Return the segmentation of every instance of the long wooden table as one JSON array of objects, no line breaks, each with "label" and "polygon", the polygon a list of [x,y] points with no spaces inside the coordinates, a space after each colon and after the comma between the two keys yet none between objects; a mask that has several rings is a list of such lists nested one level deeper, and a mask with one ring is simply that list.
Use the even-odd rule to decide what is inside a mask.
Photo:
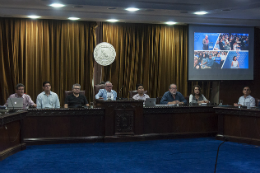
[{"label": "long wooden table", "polygon": [[233,108],[217,107],[215,108],[216,112],[216,115],[218,115],[218,134],[216,138],[220,140],[224,140],[236,142],[246,143],[256,145],[260,145],[260,109],[243,109]]},{"label": "long wooden table", "polygon": [[23,141],[23,129],[22,124],[23,126],[23,120],[26,115],[27,111],[18,111],[20,112],[10,113],[1,113],[0,116],[0,160],[2,160],[11,155],[17,152],[25,149],[26,147],[25,143]]},{"label": "long wooden table", "polygon": [[159,107],[143,108],[143,101],[137,101],[127,100],[125,101],[97,101],[96,105],[100,108],[88,109],[29,109],[26,117],[24,121],[24,140],[26,144],[45,144],[54,143],[77,142],[91,142],[95,141],[102,142],[133,141],[138,141],[150,139],[164,139],[186,137],[192,137],[215,136],[218,130],[217,122],[218,120],[217,116],[214,112],[213,106],[199,106],[191,107],[187,106],[183,107]]}]

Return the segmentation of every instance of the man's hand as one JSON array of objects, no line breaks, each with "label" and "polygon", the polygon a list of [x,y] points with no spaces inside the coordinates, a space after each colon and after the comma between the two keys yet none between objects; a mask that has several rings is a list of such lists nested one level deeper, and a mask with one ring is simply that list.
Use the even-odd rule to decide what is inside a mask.
[{"label": "man's hand", "polygon": [[101,97],[98,99],[102,99],[101,100],[105,98]]},{"label": "man's hand", "polygon": [[168,104],[176,104],[181,103],[177,100],[170,102],[166,103]]}]

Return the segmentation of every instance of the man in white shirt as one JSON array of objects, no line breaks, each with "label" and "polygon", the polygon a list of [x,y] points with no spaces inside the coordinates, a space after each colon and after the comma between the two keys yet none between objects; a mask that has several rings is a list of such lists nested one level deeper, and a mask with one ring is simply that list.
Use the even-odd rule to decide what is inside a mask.
[{"label": "man in white shirt", "polygon": [[255,99],[250,95],[251,91],[249,87],[247,86],[246,85],[243,89],[243,93],[244,95],[239,98],[238,103],[234,103],[234,106],[247,106],[246,103],[248,102],[250,103],[250,107],[254,107],[255,105]]},{"label": "man in white shirt", "polygon": [[135,100],[141,100],[145,101],[147,97],[148,98],[151,98],[146,94],[144,92],[144,88],[142,84],[138,84],[137,86],[137,90],[138,94],[134,95],[133,98]]},{"label": "man in white shirt", "polygon": [[51,91],[51,86],[50,82],[46,81],[47,82],[43,82],[43,89],[44,91],[37,96],[37,109],[50,108],[60,108],[60,104],[59,99],[57,94]]}]

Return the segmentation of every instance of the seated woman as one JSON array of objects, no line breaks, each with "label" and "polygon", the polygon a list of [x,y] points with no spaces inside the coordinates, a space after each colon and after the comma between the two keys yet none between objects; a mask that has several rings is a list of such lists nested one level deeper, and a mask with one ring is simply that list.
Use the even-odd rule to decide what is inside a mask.
[{"label": "seated woman", "polygon": [[235,56],[234,55],[233,60],[231,64],[231,68],[239,68],[239,62],[237,60],[237,56]]},{"label": "seated woman", "polygon": [[146,94],[144,94],[144,88],[142,84],[138,84],[136,88],[138,93],[139,94],[134,95],[133,98],[135,100],[144,100],[145,102],[146,98],[151,98]]},{"label": "seated woman", "polygon": [[193,88],[193,95],[192,93],[189,97],[189,103],[209,103],[209,102],[205,97],[202,93],[201,95],[201,89],[199,85],[195,85]]},{"label": "seated woman", "polygon": [[199,64],[199,62],[197,57],[194,57],[194,67],[192,68],[196,69],[200,69],[201,68]]}]

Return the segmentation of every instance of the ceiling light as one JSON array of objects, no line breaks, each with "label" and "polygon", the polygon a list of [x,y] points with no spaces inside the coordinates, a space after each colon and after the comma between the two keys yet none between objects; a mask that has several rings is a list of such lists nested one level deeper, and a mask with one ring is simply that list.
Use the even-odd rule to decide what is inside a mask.
[{"label": "ceiling light", "polygon": [[27,17],[34,19],[40,18],[40,16],[32,15],[31,15]]},{"label": "ceiling light", "polygon": [[58,3],[54,3],[49,5],[52,7],[57,8],[64,7],[65,5]]},{"label": "ceiling light", "polygon": [[164,22],[168,25],[173,25],[177,23],[178,22],[168,21],[170,22]]},{"label": "ceiling light", "polygon": [[72,20],[79,20],[81,18],[74,17],[70,17],[67,19]]},{"label": "ceiling light", "polygon": [[115,19],[110,19],[106,21],[110,22],[117,22],[119,20]]},{"label": "ceiling light", "polygon": [[200,15],[204,15],[208,13],[209,12],[203,11],[198,11],[193,14]]},{"label": "ceiling light", "polygon": [[138,11],[140,9],[136,8],[126,8],[125,10],[132,12]]}]

